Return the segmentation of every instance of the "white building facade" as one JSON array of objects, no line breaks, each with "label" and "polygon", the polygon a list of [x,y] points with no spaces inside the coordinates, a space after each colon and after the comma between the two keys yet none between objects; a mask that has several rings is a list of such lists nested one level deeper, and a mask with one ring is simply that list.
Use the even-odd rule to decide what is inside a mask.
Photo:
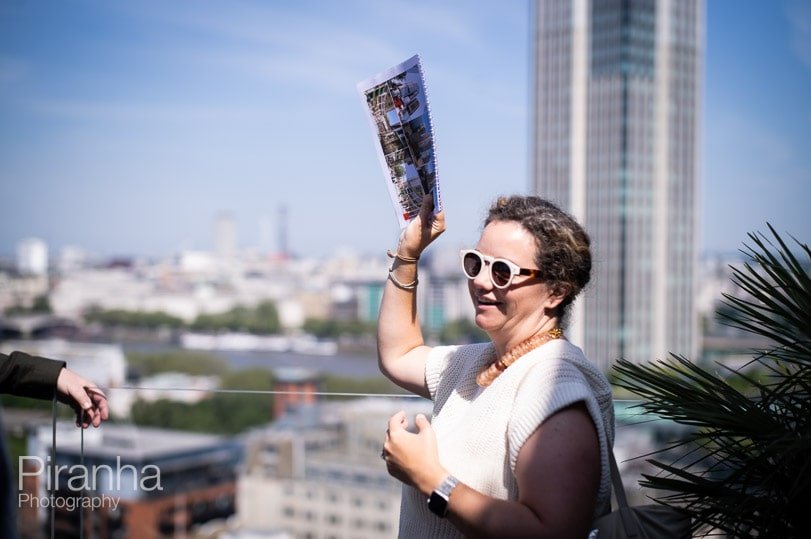
[{"label": "white building facade", "polygon": [[30,275],[43,276],[47,274],[48,268],[48,251],[47,244],[42,240],[38,238],[27,238],[20,241],[17,246],[17,270],[24,275]]}]

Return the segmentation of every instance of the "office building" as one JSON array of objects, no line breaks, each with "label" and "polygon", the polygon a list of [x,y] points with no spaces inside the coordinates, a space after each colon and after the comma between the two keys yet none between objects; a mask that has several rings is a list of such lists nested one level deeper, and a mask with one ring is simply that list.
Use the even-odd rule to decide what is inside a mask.
[{"label": "office building", "polygon": [[696,357],[697,348],[697,319],[694,306],[698,229],[697,225],[701,70],[703,52],[704,0],[539,0],[534,5],[534,104],[531,190],[568,210],[585,226],[591,237],[593,258],[592,282],[575,307],[569,337],[604,368],[620,356],[636,362],[665,357],[670,352]]},{"label": "office building", "polygon": [[[237,470],[245,449],[236,441],[211,435],[110,423],[99,429],[89,429],[83,432],[72,424],[59,422],[53,432],[51,425],[40,427],[29,435],[27,455],[21,458],[19,505],[20,529],[24,537],[49,537],[52,525],[55,537],[141,538],[152,537],[192,536],[195,529],[207,522],[224,520],[235,513]],[[58,441],[52,450],[52,438]]]},{"label": "office building", "polygon": [[399,519],[401,484],[389,475],[384,462],[380,459],[381,435],[390,416],[401,409],[412,419],[416,413],[430,414],[430,403],[422,399],[395,399],[369,397],[344,401],[301,403],[286,407],[285,414],[265,429],[254,431],[246,439],[245,461],[238,480],[237,495],[238,521],[242,529],[265,533],[287,532],[296,537],[320,537],[366,539],[394,538],[397,534]]}]

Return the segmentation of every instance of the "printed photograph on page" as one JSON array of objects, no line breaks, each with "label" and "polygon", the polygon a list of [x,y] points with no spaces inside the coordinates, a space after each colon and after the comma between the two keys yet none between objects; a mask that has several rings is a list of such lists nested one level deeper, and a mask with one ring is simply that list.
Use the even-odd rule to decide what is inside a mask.
[{"label": "printed photograph on page", "polygon": [[430,193],[434,196],[435,211],[441,211],[441,201],[439,194],[433,134],[429,108],[419,56],[414,57],[358,85],[366,106],[370,121],[376,135],[377,149],[383,170],[387,178],[387,185],[401,228],[417,215],[424,195]]}]

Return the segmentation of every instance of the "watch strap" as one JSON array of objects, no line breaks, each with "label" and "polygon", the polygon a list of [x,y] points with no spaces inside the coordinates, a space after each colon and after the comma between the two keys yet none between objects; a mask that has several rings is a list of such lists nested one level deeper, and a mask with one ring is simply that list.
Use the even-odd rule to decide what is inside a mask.
[{"label": "watch strap", "polygon": [[444,518],[447,514],[450,495],[453,490],[458,484],[459,480],[452,475],[448,475],[436,489],[431,494],[427,500],[429,510],[435,514]]}]

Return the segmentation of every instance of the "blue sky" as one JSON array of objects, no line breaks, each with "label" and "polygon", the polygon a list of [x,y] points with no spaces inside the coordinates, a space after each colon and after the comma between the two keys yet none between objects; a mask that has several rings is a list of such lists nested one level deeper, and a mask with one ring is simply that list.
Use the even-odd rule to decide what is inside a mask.
[{"label": "blue sky", "polygon": [[[371,0],[274,2],[250,1],[33,2],[2,0],[0,12],[0,255],[12,255],[20,238],[43,237],[54,252],[68,244],[102,255],[166,255],[185,248],[211,249],[215,217],[226,211],[235,216],[240,244],[275,248],[275,223],[281,206],[287,207],[290,247],[302,255],[326,255],[343,248],[380,253],[395,243],[398,230],[355,83],[418,53],[422,56],[433,112],[440,180],[448,216],[447,244],[473,244],[486,206],[499,193],[528,192],[528,1],[379,1]],[[751,230],[765,230],[765,221],[808,242],[811,226],[811,3],[797,0],[708,0],[703,112],[700,221],[702,251],[735,252]]]}]

